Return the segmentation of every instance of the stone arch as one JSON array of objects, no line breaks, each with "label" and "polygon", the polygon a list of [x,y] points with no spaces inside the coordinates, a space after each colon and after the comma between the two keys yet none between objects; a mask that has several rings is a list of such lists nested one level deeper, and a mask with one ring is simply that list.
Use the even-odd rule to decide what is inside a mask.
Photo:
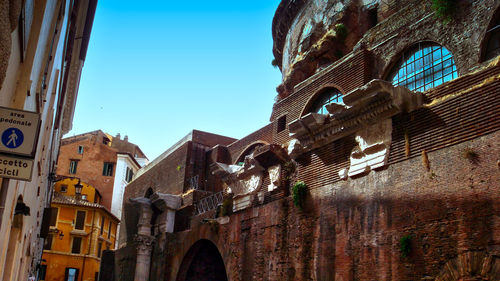
[{"label": "stone arch", "polygon": [[154,191],[152,187],[149,187],[146,191],[144,197],[146,198],[150,198],[154,193]]},{"label": "stone arch", "polygon": [[[488,46],[490,42],[491,36],[495,33],[492,29],[496,27],[494,26],[500,25],[500,4],[498,4],[495,11],[490,19],[489,23],[484,31],[484,35],[481,42],[480,48],[479,61],[483,62],[490,59],[492,59],[487,57]],[[497,32],[500,32],[499,27]]]},{"label": "stone arch", "polygon": [[209,281],[213,280],[222,281],[227,281],[228,279],[225,266],[224,261],[216,245],[212,241],[205,239],[201,239],[194,243],[184,256],[178,271],[176,281]]},{"label": "stone arch", "polygon": [[500,258],[497,256],[490,255],[481,251],[469,251],[459,255],[455,258],[448,261],[443,267],[441,271],[434,281],[473,281],[500,280]]},{"label": "stone arch", "polygon": [[266,145],[270,144],[264,141],[255,141],[246,147],[239,155],[234,162],[234,164],[236,164],[244,161],[245,157],[246,156],[253,152],[257,147],[265,145]]},{"label": "stone arch", "polygon": [[339,85],[331,83],[328,83],[319,89],[311,95],[303,107],[300,116],[303,116],[307,114],[310,108],[315,102],[318,97],[327,90],[331,88],[334,88],[338,90],[342,95],[346,94],[344,90]]}]

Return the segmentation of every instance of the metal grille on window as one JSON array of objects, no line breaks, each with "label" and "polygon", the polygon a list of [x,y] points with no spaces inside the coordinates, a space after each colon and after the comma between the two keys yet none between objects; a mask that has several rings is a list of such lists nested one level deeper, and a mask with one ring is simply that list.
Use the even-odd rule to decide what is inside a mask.
[{"label": "metal grille on window", "polygon": [[334,88],[329,88],[325,90],[316,98],[314,102],[311,106],[309,112],[311,112],[323,114],[327,114],[329,113],[326,108],[326,105],[333,103],[343,104],[343,101],[342,94],[338,89]]},{"label": "metal grille on window", "polygon": [[432,88],[454,79],[458,77],[458,75],[453,56],[446,48],[436,44],[427,42],[417,44],[404,53],[389,75],[389,80],[396,86],[403,86],[414,91],[425,91]]}]

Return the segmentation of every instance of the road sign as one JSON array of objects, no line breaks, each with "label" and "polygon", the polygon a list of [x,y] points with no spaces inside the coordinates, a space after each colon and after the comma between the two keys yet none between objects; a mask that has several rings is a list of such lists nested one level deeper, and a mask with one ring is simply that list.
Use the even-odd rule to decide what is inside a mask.
[{"label": "road sign", "polygon": [[8,108],[0,107],[0,153],[14,154],[33,158],[36,150],[40,123],[40,116],[38,113],[14,109]]},{"label": "road sign", "polygon": [[0,155],[0,177],[5,178],[9,178],[28,181],[31,181],[32,176],[33,164],[34,160],[25,158],[18,157],[14,156]]}]

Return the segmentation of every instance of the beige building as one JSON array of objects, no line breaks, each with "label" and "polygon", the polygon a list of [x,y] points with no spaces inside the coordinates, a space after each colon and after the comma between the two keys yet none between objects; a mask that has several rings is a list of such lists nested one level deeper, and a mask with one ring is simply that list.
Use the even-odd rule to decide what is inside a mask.
[{"label": "beige building", "polygon": [[[36,139],[31,180],[21,180],[0,178],[0,255],[0,281],[36,280],[41,259],[43,240],[47,234],[49,220],[43,209],[50,207],[51,189],[61,136],[71,129],[81,73],[87,49],[97,2],[96,0],[0,0],[0,106],[34,112],[40,115],[40,129]],[[46,222],[46,230],[42,228],[42,221]],[[9,155],[0,154],[1,158]]]}]

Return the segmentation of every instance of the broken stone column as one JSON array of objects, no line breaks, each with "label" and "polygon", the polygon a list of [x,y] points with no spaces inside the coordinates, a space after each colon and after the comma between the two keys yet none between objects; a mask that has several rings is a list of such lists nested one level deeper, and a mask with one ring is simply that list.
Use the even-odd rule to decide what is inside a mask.
[{"label": "broken stone column", "polygon": [[151,201],[147,198],[141,197],[139,198],[128,199],[138,208],[139,215],[138,226],[138,230],[137,234],[134,239],[137,248],[136,267],[135,272],[134,281],[142,281],[149,280],[150,265],[152,246],[154,242],[154,238],[151,234],[151,222],[152,216]]},{"label": "broken stone column", "polygon": [[156,219],[155,226],[155,234],[162,233],[171,233],[174,231],[175,219],[175,214],[176,210],[180,208],[182,200],[180,196],[176,195],[159,193],[154,193],[151,197],[154,206],[161,212]]}]

